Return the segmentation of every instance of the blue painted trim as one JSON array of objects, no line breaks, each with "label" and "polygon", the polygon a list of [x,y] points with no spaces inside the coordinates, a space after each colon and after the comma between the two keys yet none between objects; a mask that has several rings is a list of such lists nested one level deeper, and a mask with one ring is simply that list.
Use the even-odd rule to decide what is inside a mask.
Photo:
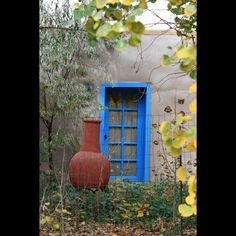
[{"label": "blue painted trim", "polygon": [[144,182],[148,182],[150,178],[149,168],[150,146],[149,148],[150,142],[150,106],[151,108],[150,103],[151,93],[150,84],[147,84],[146,91],[146,111],[145,118],[146,116],[145,125],[145,150],[144,167]]},{"label": "blue painted trim", "polygon": [[102,84],[106,87],[119,88],[146,88],[148,84],[147,83],[137,82],[118,82],[114,83],[108,82],[110,83],[104,83]]},{"label": "blue painted trim", "polygon": [[[144,147],[144,157],[142,161],[138,163],[142,163],[142,171],[140,175],[138,172],[140,170],[138,167],[137,176],[110,176],[110,180],[114,180],[118,178],[124,179],[128,179],[131,181],[142,181],[146,182],[149,181],[149,174],[150,176],[149,169],[149,158],[150,160],[149,152],[150,146],[149,148],[150,136],[150,95],[151,91],[150,88],[150,84],[146,83],[138,82],[118,82],[116,83],[103,83],[100,88],[100,102],[102,106],[104,106],[108,105],[105,99],[106,95],[106,88],[146,88],[146,92],[144,102],[145,100],[145,105],[144,110],[141,111],[145,113],[144,118],[142,122],[144,122],[144,134],[145,140],[143,140],[145,144]],[[108,150],[104,150],[106,145],[108,149],[108,145],[109,144],[104,141],[104,133],[108,134],[108,130],[105,131],[105,125],[107,121],[106,120],[106,115],[104,114],[108,113],[108,109],[107,111],[102,110],[100,113],[101,121],[102,119],[100,130],[100,143],[101,151],[106,155],[108,155]],[[139,110],[135,108],[109,108],[109,110],[120,110],[124,113],[124,110]],[[128,160],[126,161],[134,162],[137,160],[133,159],[135,160]],[[118,160],[120,161],[122,165],[125,160]]]},{"label": "blue painted trim", "polygon": [[[101,121],[100,126],[100,148],[101,152],[105,154],[105,144],[104,137],[105,121],[105,110],[101,110],[100,113],[100,117]],[[105,106],[105,85],[103,84],[101,84],[100,89],[100,104],[101,106]]]}]

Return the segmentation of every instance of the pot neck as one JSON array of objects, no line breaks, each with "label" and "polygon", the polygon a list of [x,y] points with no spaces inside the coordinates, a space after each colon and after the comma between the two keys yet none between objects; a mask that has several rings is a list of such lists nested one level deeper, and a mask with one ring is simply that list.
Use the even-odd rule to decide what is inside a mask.
[{"label": "pot neck", "polygon": [[100,134],[100,125],[101,121],[99,120],[84,120],[83,122],[84,126],[83,131],[82,143],[81,146],[80,151],[95,152],[100,152],[99,136]]}]

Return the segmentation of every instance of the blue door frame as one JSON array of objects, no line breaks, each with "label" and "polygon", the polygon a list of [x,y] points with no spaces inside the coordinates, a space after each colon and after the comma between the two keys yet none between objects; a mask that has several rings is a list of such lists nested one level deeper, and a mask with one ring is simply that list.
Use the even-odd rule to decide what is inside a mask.
[{"label": "blue door frame", "polygon": [[[137,176],[110,176],[110,180],[116,179],[118,177],[122,179],[128,179],[131,181],[145,182],[149,181],[149,157],[150,123],[150,86],[148,83],[132,82],[119,82],[117,83],[103,83],[100,88],[100,104],[104,107],[108,106],[107,95],[110,91],[116,92],[117,88],[118,90],[122,89],[122,91],[130,92],[134,89],[145,89],[145,93],[142,95],[143,97],[140,101],[137,108],[138,112],[138,122],[137,126],[139,127],[138,131],[137,140],[137,172],[136,170]],[[103,109],[100,114],[101,118],[100,137],[100,145],[101,151],[108,157],[108,139],[104,137],[108,134],[108,109]],[[111,110],[121,110],[123,113],[124,111],[123,107],[122,109],[112,108]],[[124,109],[127,110],[135,110],[134,108]],[[124,144],[133,144],[127,142]],[[124,151],[122,151],[122,155],[124,155]],[[116,161],[115,158],[111,160]],[[124,133],[122,130],[122,136]],[[109,144],[113,144],[110,141]],[[124,126],[127,128],[128,126]]]}]

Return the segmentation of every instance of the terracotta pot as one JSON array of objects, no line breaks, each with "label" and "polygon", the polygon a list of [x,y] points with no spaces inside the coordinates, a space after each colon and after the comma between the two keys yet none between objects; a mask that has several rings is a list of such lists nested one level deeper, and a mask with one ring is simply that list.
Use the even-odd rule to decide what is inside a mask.
[{"label": "terracotta pot", "polygon": [[99,138],[100,132],[100,125],[101,121],[97,120],[84,120],[84,127],[82,140],[82,144],[79,152],[74,155],[70,161],[69,166],[69,174],[70,180],[73,186],[78,189],[85,188],[91,188],[104,189],[107,185],[109,181],[110,171],[110,163],[106,157],[100,152]]}]

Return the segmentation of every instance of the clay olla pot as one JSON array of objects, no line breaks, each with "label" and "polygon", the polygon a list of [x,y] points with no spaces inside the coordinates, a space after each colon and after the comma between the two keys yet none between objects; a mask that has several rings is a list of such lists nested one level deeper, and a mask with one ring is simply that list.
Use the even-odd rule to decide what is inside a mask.
[{"label": "clay olla pot", "polygon": [[91,188],[104,189],[107,185],[109,181],[110,171],[110,163],[108,159],[100,152],[99,139],[100,129],[100,125],[101,121],[97,120],[84,120],[84,127],[83,131],[82,144],[79,152],[74,155],[70,161],[69,166],[69,174],[70,180],[72,184],[76,189],[87,188]]}]

